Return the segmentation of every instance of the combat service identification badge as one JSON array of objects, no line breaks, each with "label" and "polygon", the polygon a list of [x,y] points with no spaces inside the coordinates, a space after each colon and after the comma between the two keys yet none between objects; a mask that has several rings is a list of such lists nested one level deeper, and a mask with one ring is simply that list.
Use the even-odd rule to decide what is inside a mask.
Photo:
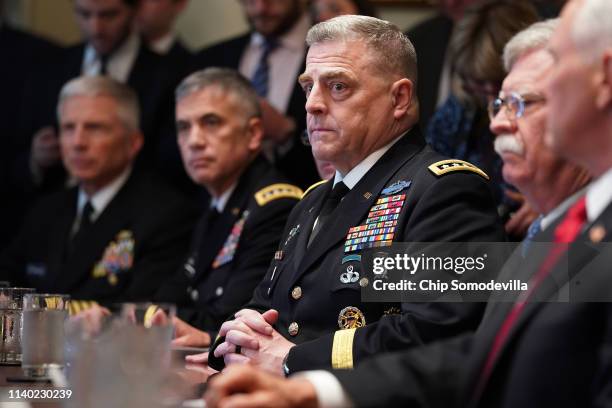
[{"label": "combat service identification badge", "polygon": [[338,320],[338,324],[340,329],[351,329],[364,327],[366,324],[365,315],[357,308],[352,306],[348,306],[341,310],[339,314]]}]

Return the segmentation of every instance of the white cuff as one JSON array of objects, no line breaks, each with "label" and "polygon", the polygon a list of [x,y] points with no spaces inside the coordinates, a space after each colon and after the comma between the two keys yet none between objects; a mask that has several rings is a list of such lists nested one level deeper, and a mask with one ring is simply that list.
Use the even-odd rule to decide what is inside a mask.
[{"label": "white cuff", "polygon": [[354,404],[335,376],[330,372],[322,370],[311,371],[299,372],[289,377],[292,378],[296,378],[305,379],[311,383],[315,388],[319,405],[320,408],[339,408],[343,407],[350,408],[354,407]]}]

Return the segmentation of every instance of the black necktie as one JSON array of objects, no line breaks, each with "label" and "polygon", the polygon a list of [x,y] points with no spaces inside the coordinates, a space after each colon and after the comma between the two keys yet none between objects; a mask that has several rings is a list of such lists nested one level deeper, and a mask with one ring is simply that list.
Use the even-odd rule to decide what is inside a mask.
[{"label": "black necktie", "polygon": [[108,75],[108,66],[109,56],[107,55],[100,55],[100,69],[99,74],[103,76]]},{"label": "black necktie", "polygon": [[311,234],[308,243],[309,247],[314,240],[314,239],[320,231],[342,199],[350,190],[343,182],[338,182],[333,188],[330,193],[327,197],[323,205],[316,222],[316,225]]},{"label": "black necktie", "polygon": [[254,89],[255,89],[257,94],[262,97],[266,97],[268,94],[269,72],[269,57],[272,52],[278,46],[278,42],[274,39],[265,39],[262,54],[251,81]]},{"label": "black necktie", "polygon": [[75,246],[87,235],[93,224],[91,220],[91,217],[94,211],[93,207],[88,200],[83,208],[81,214],[78,227],[74,234],[70,240],[68,255],[70,256],[74,251]]}]

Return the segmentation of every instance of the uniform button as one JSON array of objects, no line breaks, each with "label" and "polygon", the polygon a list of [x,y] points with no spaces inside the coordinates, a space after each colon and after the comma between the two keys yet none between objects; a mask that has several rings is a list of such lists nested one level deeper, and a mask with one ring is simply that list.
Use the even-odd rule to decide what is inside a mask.
[{"label": "uniform button", "polygon": [[197,301],[199,297],[199,295],[198,291],[194,289],[195,290],[192,290],[190,294],[193,301]]},{"label": "uniform button", "polygon": [[365,277],[359,280],[359,284],[361,287],[365,287],[369,284],[369,280]]},{"label": "uniform button", "polygon": [[291,293],[292,298],[295,300],[299,300],[302,296],[302,291],[301,287],[297,286],[295,287],[294,287]]},{"label": "uniform button", "polygon": [[215,292],[216,296],[220,297],[223,293],[223,287],[220,286],[216,288]]},{"label": "uniform button", "polygon": [[299,331],[299,327],[298,323],[294,322],[293,322],[289,325],[288,330],[288,331],[291,336],[295,336],[297,335]]}]

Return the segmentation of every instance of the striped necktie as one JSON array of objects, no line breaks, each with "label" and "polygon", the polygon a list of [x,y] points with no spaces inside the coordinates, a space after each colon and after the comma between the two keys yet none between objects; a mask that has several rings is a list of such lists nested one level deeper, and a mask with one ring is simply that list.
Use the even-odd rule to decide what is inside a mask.
[{"label": "striped necktie", "polygon": [[253,86],[253,87],[259,96],[264,97],[268,96],[269,72],[269,56],[277,47],[279,45],[277,39],[265,38],[263,46],[263,51],[251,81]]}]

